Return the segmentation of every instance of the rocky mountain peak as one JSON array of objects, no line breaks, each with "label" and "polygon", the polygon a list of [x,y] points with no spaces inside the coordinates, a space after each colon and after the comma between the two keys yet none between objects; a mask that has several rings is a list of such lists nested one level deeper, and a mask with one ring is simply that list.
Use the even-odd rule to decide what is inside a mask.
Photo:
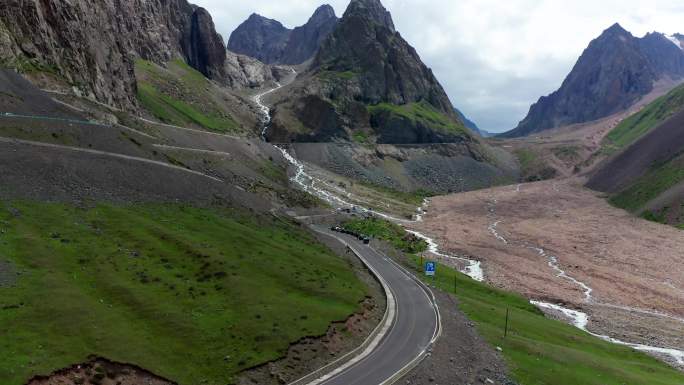
[{"label": "rocky mountain peak", "polygon": [[664,78],[679,79],[684,77],[684,52],[678,48],[661,33],[651,33],[639,39],[616,23],[606,30],[597,38],[592,41],[580,57],[558,91],[541,98],[532,106],[526,118],[512,131],[503,135],[508,137],[523,136],[549,129],[576,123],[582,123],[602,118],[626,109],[653,90],[654,83]]},{"label": "rocky mountain peak", "polygon": [[312,23],[317,23],[321,21],[324,21],[329,19],[336,18],[335,12],[332,6],[328,4],[324,4],[316,9],[314,13],[307,24]]},{"label": "rocky mountain peak", "polygon": [[291,65],[300,64],[313,57],[323,39],[327,37],[337,24],[338,20],[331,5],[323,5],[317,9],[306,24],[291,30],[285,27],[279,22],[254,13],[231,34],[228,44],[228,49],[233,52],[255,58],[267,64],[284,64]]},{"label": "rocky mountain peak", "polygon": [[387,28],[393,32],[395,31],[394,24],[390,12],[385,9],[380,0],[352,0],[344,14],[343,18],[361,17],[374,22]]},{"label": "rocky mountain peak", "polygon": [[656,73],[675,78],[684,76],[684,53],[680,47],[678,40],[673,41],[674,38],[658,32],[648,34],[639,40],[641,50],[649,62],[651,67]]},{"label": "rocky mountain peak", "polygon": [[676,46],[682,50],[684,50],[684,35],[682,35],[678,33],[671,35],[662,35],[666,38]]},{"label": "rocky mountain peak", "polygon": [[[357,140],[360,136],[379,143],[403,144],[426,143],[471,143],[474,139],[454,110],[448,96],[431,71],[422,61],[415,49],[395,30],[390,13],[376,0],[353,0],[334,30],[322,43],[308,71],[290,88],[291,94],[276,107],[272,125],[269,131],[269,139],[276,141],[327,141],[335,139]],[[294,132],[288,127],[303,126],[302,132]],[[293,119],[300,122],[292,124]]]},{"label": "rocky mountain peak", "polygon": [[616,22],[608,28],[602,33],[605,35],[627,35],[631,36],[631,33],[625,29],[617,22]]},{"label": "rocky mountain peak", "polygon": [[429,68],[423,63],[415,49],[408,44],[394,28],[390,14],[378,0],[353,0],[350,4],[339,24],[329,38],[324,41],[312,66],[313,71],[328,71],[358,74],[357,78],[360,83],[361,94],[359,99],[371,105],[384,102],[399,105],[422,101],[427,102],[441,112],[457,119],[449,99]]},{"label": "rocky mountain peak", "polygon": [[252,13],[244,23],[267,28],[282,29],[288,29],[282,25],[279,21],[272,19],[266,17],[256,13]]}]

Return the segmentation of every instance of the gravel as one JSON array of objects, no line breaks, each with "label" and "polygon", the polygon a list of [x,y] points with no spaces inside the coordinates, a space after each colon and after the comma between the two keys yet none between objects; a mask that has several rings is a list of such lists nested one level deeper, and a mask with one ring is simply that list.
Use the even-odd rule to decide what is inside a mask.
[{"label": "gravel", "polygon": [[335,143],[302,143],[293,145],[294,151],[298,159],[324,168],[341,176],[376,185],[401,191],[423,190],[441,193],[478,189],[516,180],[519,176],[514,169],[503,167],[498,168],[489,163],[477,161],[463,151],[458,145],[402,146],[383,145],[376,147],[366,147]]},{"label": "gravel", "polygon": [[488,384],[511,385],[516,384],[507,377],[507,368],[503,358],[499,352],[485,341],[477,332],[472,322],[457,308],[458,304],[454,297],[440,291],[433,290],[440,308],[443,329],[442,335],[435,345],[430,355],[417,367],[401,380],[406,384]]}]

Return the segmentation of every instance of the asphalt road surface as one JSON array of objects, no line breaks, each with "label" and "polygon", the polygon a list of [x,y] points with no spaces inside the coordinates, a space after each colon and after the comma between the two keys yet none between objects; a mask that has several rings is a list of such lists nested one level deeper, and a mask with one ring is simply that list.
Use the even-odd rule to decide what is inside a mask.
[{"label": "asphalt road surface", "polygon": [[403,374],[423,357],[439,334],[439,313],[430,290],[423,285],[389,258],[350,236],[342,234],[320,227],[314,227],[317,231],[327,234],[345,242],[364,258],[376,273],[383,278],[396,299],[396,313],[391,327],[373,351],[368,355],[336,375],[319,383],[323,385],[377,385],[389,383],[390,380],[397,380],[398,375]]}]

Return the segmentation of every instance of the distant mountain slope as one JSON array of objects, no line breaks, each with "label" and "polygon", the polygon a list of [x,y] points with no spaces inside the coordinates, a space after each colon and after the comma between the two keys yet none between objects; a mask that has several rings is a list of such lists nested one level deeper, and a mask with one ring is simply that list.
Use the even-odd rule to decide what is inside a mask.
[{"label": "distant mountain slope", "polygon": [[625,150],[611,158],[592,176],[587,185],[591,189],[611,193],[611,203],[656,221],[678,225],[684,224],[684,128],[684,88],[680,87],[661,99],[659,99],[615,129],[607,139],[626,146]]},{"label": "distant mountain slope", "polygon": [[465,116],[466,115],[457,108],[454,108],[456,113],[460,120],[464,123],[465,127],[478,134],[484,137],[483,133],[479,128],[476,123],[471,120]]},{"label": "distant mountain slope", "polygon": [[684,75],[684,51],[669,38],[661,33],[648,34],[643,38],[636,38],[618,24],[614,24],[588,46],[558,91],[542,98],[530,108],[529,114],[515,129],[501,136],[508,137],[519,137],[549,129],[571,124],[592,121],[626,109],[645,95],[652,91],[654,83],[662,78],[681,79]]},{"label": "distant mountain slope", "polygon": [[340,139],[377,143],[409,143],[474,142],[472,135],[458,118],[447,95],[431,71],[421,60],[414,48],[409,45],[395,29],[391,16],[378,0],[353,0],[335,30],[323,43],[309,70],[297,78],[297,82],[282,94],[274,110],[273,124],[269,132],[269,139],[280,142],[301,141],[319,142]]},{"label": "distant mountain slope", "polygon": [[627,147],[668,119],[684,107],[684,84],[674,89],[667,94],[659,98],[639,112],[631,116],[623,121],[608,134],[605,139],[603,145],[606,151],[610,153],[623,149]]},{"label": "distant mountain slope", "polygon": [[300,64],[312,58],[318,49],[321,43],[331,32],[335,27],[338,21],[333,8],[329,5],[323,5],[317,9],[306,24],[291,30],[285,27],[278,21],[266,18],[254,13],[231,34],[228,44],[228,49],[233,52],[253,57],[267,64],[287,64],[291,65]]},{"label": "distant mountain slope", "polygon": [[295,28],[291,34],[282,56],[278,62],[282,64],[300,64],[310,59],[315,55],[321,44],[335,28],[339,20],[336,16],[333,8],[329,5],[324,5],[319,7],[305,25]]},{"label": "distant mountain slope", "polygon": [[253,57],[265,63],[275,63],[281,56],[283,50],[287,43],[291,31],[275,20],[266,18],[257,14],[253,14],[244,22],[238,26],[236,30],[232,32],[227,46],[230,51],[248,56]]}]

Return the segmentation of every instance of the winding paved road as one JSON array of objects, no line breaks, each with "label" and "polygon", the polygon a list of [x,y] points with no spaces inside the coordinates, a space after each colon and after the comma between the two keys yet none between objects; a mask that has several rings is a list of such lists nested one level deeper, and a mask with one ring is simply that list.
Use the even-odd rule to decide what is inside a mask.
[{"label": "winding paved road", "polygon": [[388,321],[389,327],[384,335],[378,338],[377,345],[331,374],[309,383],[319,385],[385,385],[394,383],[423,359],[440,334],[440,327],[439,311],[433,295],[429,288],[385,255],[362,243],[353,237],[333,232],[325,228],[314,226],[314,230],[337,239],[346,244],[356,252],[373,272],[384,281],[385,288],[391,292],[390,301],[394,301],[394,317]]}]

